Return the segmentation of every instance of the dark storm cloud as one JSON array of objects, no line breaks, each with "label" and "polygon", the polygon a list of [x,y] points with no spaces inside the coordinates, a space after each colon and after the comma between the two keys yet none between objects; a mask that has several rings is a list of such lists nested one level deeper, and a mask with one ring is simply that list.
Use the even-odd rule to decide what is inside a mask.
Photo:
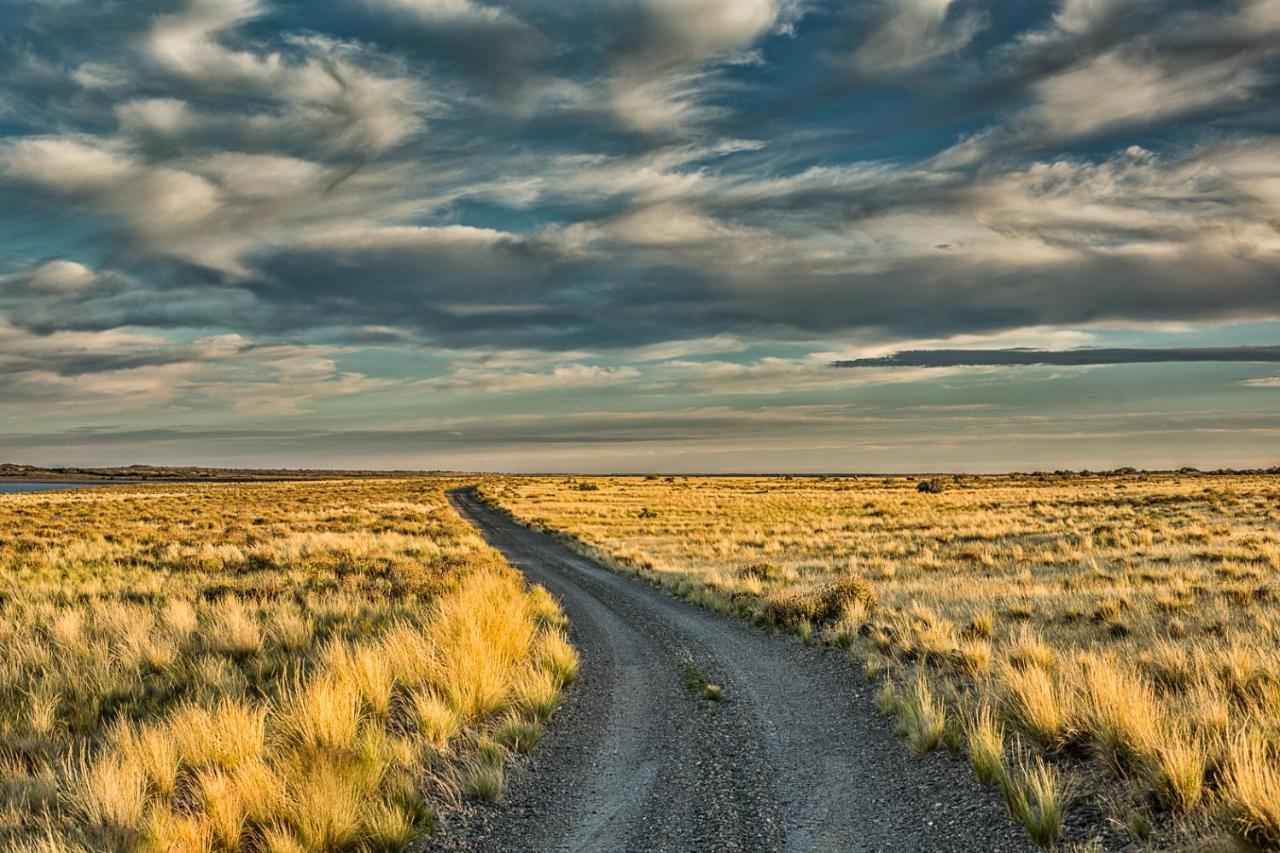
[{"label": "dark storm cloud", "polygon": [[1022,349],[978,350],[920,350],[904,351],[881,357],[837,361],[831,366],[845,368],[1010,366],[1060,365],[1067,366],[1169,363],[1233,362],[1238,363],[1280,363],[1280,347],[1193,347],[1171,349],[1099,348],[1053,351]]}]

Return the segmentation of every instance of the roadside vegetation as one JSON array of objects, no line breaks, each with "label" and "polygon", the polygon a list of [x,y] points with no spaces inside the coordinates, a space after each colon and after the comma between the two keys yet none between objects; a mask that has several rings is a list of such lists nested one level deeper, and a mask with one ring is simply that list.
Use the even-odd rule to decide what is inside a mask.
[{"label": "roadside vegetation", "polygon": [[453,513],[444,499],[445,480],[423,479],[118,487],[0,497],[0,849],[19,851],[327,851],[403,849],[464,797],[499,798],[510,756],[533,748],[578,664],[557,605],[545,590],[529,587]]},{"label": "roadside vegetation", "polygon": [[979,780],[1000,790],[1011,814],[1040,846],[1126,841],[1178,849],[1280,848],[1280,478],[1270,475],[1124,474],[971,478],[585,478],[493,479],[483,489],[486,499],[527,523],[563,535],[581,550],[621,570],[640,573],[703,605],[850,650],[866,659],[867,678],[882,683],[877,699],[916,755],[942,748],[967,758]]}]

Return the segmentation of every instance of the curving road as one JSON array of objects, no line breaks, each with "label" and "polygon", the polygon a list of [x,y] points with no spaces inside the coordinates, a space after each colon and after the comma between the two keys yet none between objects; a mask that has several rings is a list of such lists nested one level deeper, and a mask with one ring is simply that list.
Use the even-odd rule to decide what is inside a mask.
[{"label": "curving road", "polygon": [[[1021,830],[1010,821],[996,795],[979,787],[963,764],[940,755],[913,760],[870,704],[873,691],[849,656],[829,648],[809,647],[676,599],[645,582],[615,573],[575,553],[550,536],[530,530],[483,504],[469,488],[450,494],[455,509],[530,579],[544,585],[561,601],[583,660],[581,675],[543,745],[498,806],[471,806],[442,827],[427,849],[511,851],[995,851],[1028,849]],[[697,685],[700,675],[723,688],[723,701],[706,701]]]}]

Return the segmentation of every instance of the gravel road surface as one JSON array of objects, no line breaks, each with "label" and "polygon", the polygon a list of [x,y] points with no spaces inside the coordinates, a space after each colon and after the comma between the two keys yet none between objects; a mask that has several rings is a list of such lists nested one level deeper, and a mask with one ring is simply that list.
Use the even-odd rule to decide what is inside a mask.
[{"label": "gravel road surface", "polygon": [[[455,509],[530,579],[546,586],[561,602],[570,622],[570,637],[582,655],[582,671],[537,754],[513,778],[500,805],[473,804],[447,819],[426,850],[544,851],[1000,851],[1029,849],[1022,830],[1008,818],[996,794],[979,786],[965,765],[940,754],[913,760],[871,703],[873,689],[849,655],[828,647],[810,647],[676,599],[643,580],[615,573],[576,553],[549,535],[527,529],[482,503],[470,489],[450,494]],[[721,686],[721,701],[704,699],[703,682]]]}]

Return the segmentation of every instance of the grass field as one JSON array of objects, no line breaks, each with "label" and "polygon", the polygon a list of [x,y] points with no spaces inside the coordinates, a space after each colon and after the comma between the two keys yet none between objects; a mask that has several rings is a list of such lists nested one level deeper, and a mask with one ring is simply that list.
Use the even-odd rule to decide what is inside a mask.
[{"label": "grass field", "polygon": [[1057,843],[1065,814],[1075,812],[1099,832],[1173,849],[1280,846],[1280,478],[1274,476],[1129,475],[944,478],[932,494],[908,478],[554,478],[490,480],[484,496],[529,524],[568,535],[584,550],[624,570],[639,572],[707,606],[847,647],[866,658],[868,678],[883,680],[879,703],[917,754],[943,747],[968,757],[980,779],[1001,789],[1010,811],[1044,847]]},{"label": "grass field", "polygon": [[411,480],[140,486],[0,497],[0,847],[7,850],[320,851],[401,849],[460,797],[499,797],[506,758],[535,744],[578,660],[563,634],[559,608],[543,589],[531,589],[446,506],[441,480]]}]

